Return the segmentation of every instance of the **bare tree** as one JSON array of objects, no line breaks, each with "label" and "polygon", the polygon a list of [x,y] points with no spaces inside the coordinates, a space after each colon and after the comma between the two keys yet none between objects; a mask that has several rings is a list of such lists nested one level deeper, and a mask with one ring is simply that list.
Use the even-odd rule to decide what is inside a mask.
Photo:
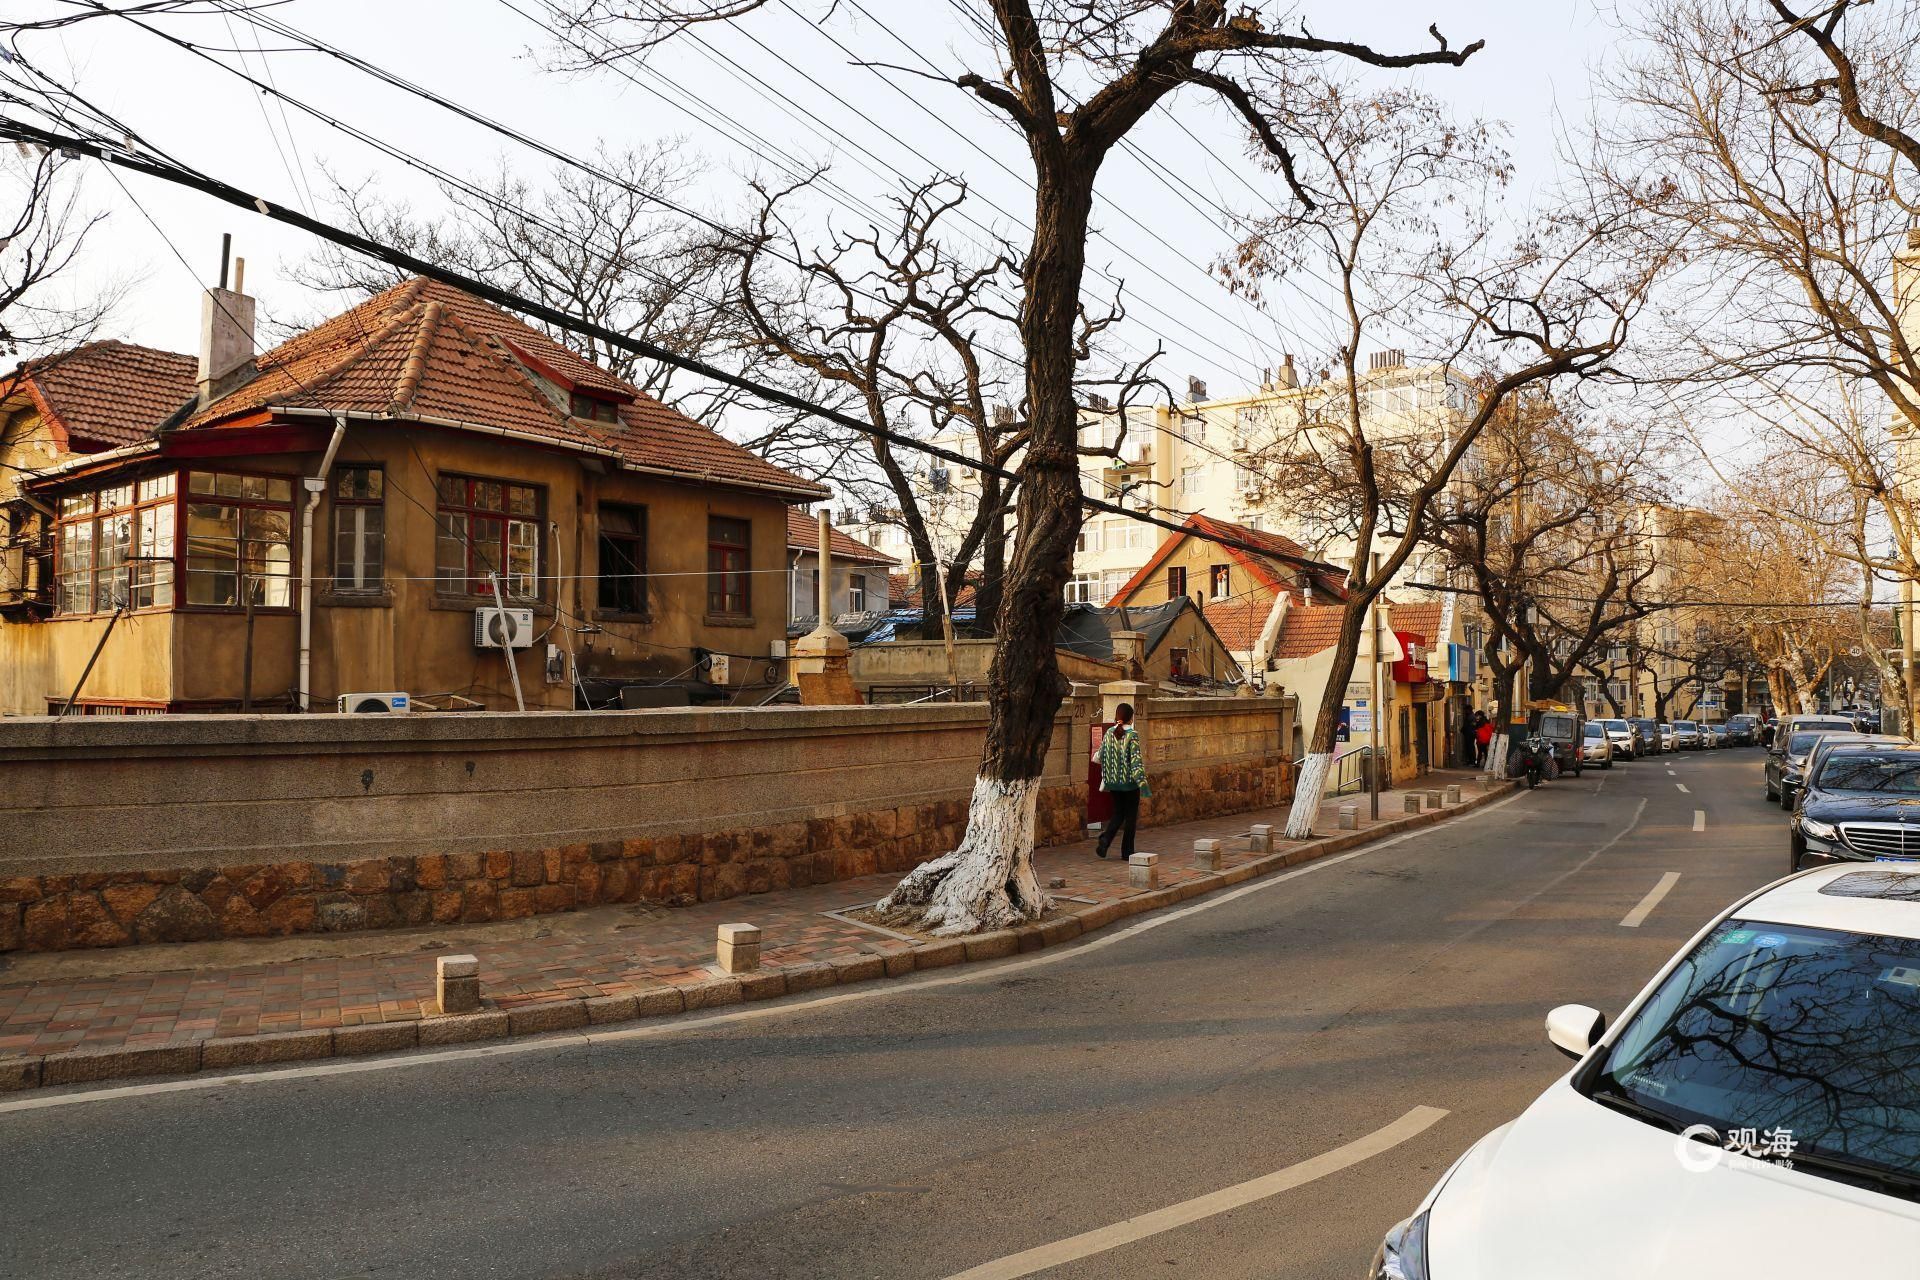
[{"label": "bare tree", "polygon": [[[1286,829],[1292,839],[1311,835],[1336,739],[1339,717],[1372,604],[1414,558],[1439,503],[1485,430],[1523,388],[1598,372],[1624,339],[1628,318],[1651,278],[1653,264],[1643,260],[1602,284],[1582,273],[1601,269],[1606,227],[1584,216],[1568,217],[1512,251],[1497,249],[1490,200],[1507,178],[1508,163],[1489,126],[1458,123],[1432,98],[1406,89],[1367,94],[1333,80],[1303,78],[1292,102],[1290,177],[1313,192],[1309,200],[1258,226],[1227,271],[1246,288],[1318,266],[1330,274],[1338,295],[1338,342],[1331,381],[1296,400],[1297,418],[1260,457],[1267,484],[1301,493],[1350,538],[1345,555],[1350,564],[1340,631]],[[1391,371],[1362,370],[1362,346],[1409,314],[1419,316],[1427,363],[1444,371],[1439,402],[1409,411],[1379,404],[1396,389]]]},{"label": "bare tree", "polygon": [[0,153],[0,358],[10,362],[25,358],[50,357],[90,341],[124,290],[116,286],[84,293],[66,287],[83,247],[106,215],[87,212],[81,204],[78,183],[69,172],[70,161],[59,153],[22,143]]},{"label": "bare tree", "polygon": [[1777,458],[1741,474],[1722,499],[1716,531],[1698,546],[1696,564],[1682,574],[1714,602],[1721,624],[1741,631],[1757,660],[1764,664],[1772,702],[1781,712],[1816,710],[1818,690],[1838,656],[1864,639],[1862,613],[1871,616],[1871,604],[1853,605],[1861,580],[1859,565],[1795,522],[1776,515],[1786,490],[1812,488],[1829,499],[1846,500],[1845,489]]},{"label": "bare tree", "polygon": [[[1329,56],[1389,67],[1460,64],[1480,46],[1454,51],[1434,30],[1434,49],[1402,55],[1286,29],[1260,6],[1233,6],[1214,0],[992,0],[990,34],[1000,64],[989,73],[961,70],[948,81],[1004,114],[1027,144],[1036,185],[1032,235],[1021,261],[1020,334],[1028,438],[1018,460],[1017,536],[1008,570],[989,685],[989,728],[966,834],[959,849],[916,868],[882,904],[942,933],[965,933],[1038,917],[1048,905],[1031,868],[1036,805],[1047,745],[1068,684],[1059,672],[1054,647],[1081,518],[1077,386],[1086,247],[1096,182],[1105,159],[1153,108],[1183,88],[1199,90],[1233,109],[1287,175],[1293,162],[1284,139],[1300,69]],[[573,0],[573,18],[610,42],[605,61],[633,56],[697,22],[739,18],[761,7],[765,0],[740,0],[722,7],[664,0],[645,15],[612,0]]]},{"label": "bare tree", "polygon": [[[876,431],[851,446],[869,457],[885,482],[889,507],[907,535],[916,562],[925,625],[936,633],[955,605],[976,561],[984,561],[976,605],[983,617],[998,607],[1011,494],[998,475],[1025,444],[1025,431],[1007,404],[1019,370],[996,350],[1011,345],[1013,325],[1003,302],[1015,271],[1012,250],[1000,245],[982,261],[962,259],[944,239],[952,216],[967,200],[966,185],[957,179],[936,177],[891,199],[899,220],[891,226],[825,233],[825,245],[810,249],[789,217],[787,205],[812,182],[777,190],[753,183],[759,202],[742,234],[721,238],[718,251],[736,261],[731,293],[743,317],[739,340],[840,392]],[[976,482],[963,486],[969,501],[948,521],[932,508],[959,488],[941,461],[926,469],[882,433],[913,433],[985,463]],[[847,475],[835,479],[848,497]]]},{"label": "bare tree", "polygon": [[1431,508],[1425,534],[1470,581],[1489,622],[1485,660],[1492,676],[1497,708],[1487,767],[1498,774],[1504,764],[1509,728],[1516,720],[1515,676],[1524,668],[1528,703],[1567,700],[1569,687],[1581,671],[1602,675],[1600,657],[1662,603],[1652,595],[1657,563],[1640,516],[1660,501],[1646,438],[1571,410],[1542,393],[1511,397],[1482,433],[1475,455]]},{"label": "bare tree", "polygon": [[[1650,243],[1673,245],[1689,264],[1670,284],[1657,341],[1643,331],[1644,376],[1669,386],[1702,426],[1701,454],[1717,467],[1732,423],[1750,428],[1776,464],[1806,479],[1805,485],[1748,487],[1766,496],[1768,518],[1793,525],[1820,558],[1852,560],[1859,589],[1870,600],[1878,583],[1920,579],[1920,481],[1912,445],[1920,428],[1920,334],[1910,313],[1920,275],[1920,239],[1912,229],[1920,198],[1920,19],[1911,6],[1868,6],[1856,0],[1829,0],[1811,8],[1779,0],[1663,2],[1637,12],[1629,54],[1610,76],[1592,175],[1621,211],[1630,211]],[[1789,706],[1815,666],[1789,629],[1770,638],[1776,701]],[[1902,696],[1911,715],[1916,693],[1910,680]]]}]

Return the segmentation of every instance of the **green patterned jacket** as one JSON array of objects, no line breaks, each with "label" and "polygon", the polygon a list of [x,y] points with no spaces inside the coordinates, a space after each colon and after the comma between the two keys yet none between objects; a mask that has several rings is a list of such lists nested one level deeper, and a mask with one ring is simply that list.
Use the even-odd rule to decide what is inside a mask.
[{"label": "green patterned jacket", "polygon": [[1116,725],[1108,729],[1102,740],[1099,757],[1102,774],[1102,791],[1129,791],[1143,789],[1147,779],[1146,768],[1137,730]]}]

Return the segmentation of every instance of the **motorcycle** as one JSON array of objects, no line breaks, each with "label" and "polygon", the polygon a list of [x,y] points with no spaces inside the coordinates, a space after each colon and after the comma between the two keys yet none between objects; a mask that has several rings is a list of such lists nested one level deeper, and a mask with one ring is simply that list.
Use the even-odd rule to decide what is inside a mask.
[{"label": "motorcycle", "polygon": [[1552,778],[1555,767],[1552,746],[1548,739],[1538,735],[1529,735],[1523,742],[1513,773],[1517,777],[1524,771],[1529,790],[1535,789],[1544,778]]}]

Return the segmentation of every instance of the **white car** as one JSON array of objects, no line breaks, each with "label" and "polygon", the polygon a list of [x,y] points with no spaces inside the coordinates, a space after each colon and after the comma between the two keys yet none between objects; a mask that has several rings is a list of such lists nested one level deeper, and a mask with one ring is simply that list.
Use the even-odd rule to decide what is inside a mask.
[{"label": "white car", "polygon": [[1916,1273],[1920,1256],[1920,862],[1826,866],[1778,881],[1732,907],[1694,937],[1607,1029],[1604,1014],[1580,1005],[1561,1006],[1547,1016],[1548,1039],[1579,1063],[1515,1120],[1491,1132],[1460,1157],[1410,1217],[1390,1231],[1368,1275],[1375,1280],[1616,1280],[1623,1277],[1749,1280],[1755,1276],[1837,1277]]},{"label": "white car", "polygon": [[1624,760],[1636,759],[1633,730],[1625,719],[1603,719],[1599,721],[1613,745],[1614,758]]}]

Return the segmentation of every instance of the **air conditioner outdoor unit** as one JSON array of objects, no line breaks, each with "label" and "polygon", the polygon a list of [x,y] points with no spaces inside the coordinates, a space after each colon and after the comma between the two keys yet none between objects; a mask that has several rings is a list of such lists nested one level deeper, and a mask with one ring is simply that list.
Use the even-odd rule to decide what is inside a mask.
[{"label": "air conditioner outdoor unit", "polygon": [[533,635],[533,613],[531,609],[484,606],[476,609],[474,615],[474,643],[477,648],[523,649],[531,646]]},{"label": "air conditioner outdoor unit", "polygon": [[406,713],[410,711],[410,696],[403,692],[368,692],[340,694],[337,699],[337,712],[342,713]]}]

